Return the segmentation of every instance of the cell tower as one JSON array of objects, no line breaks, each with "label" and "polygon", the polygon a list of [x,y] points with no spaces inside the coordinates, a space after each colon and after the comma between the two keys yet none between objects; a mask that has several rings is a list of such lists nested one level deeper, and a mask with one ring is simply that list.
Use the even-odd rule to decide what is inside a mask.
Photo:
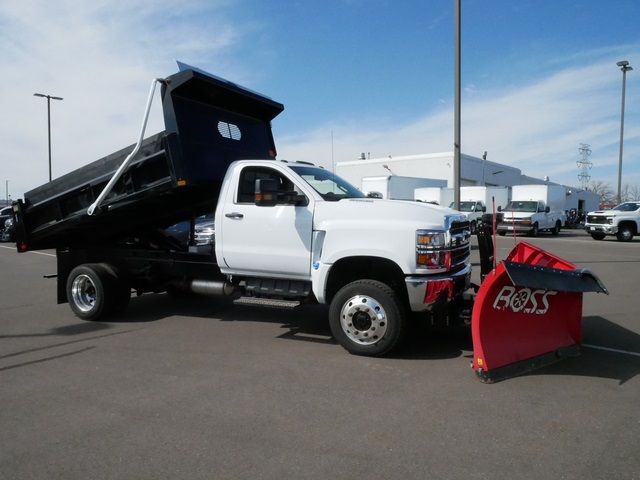
[{"label": "cell tower", "polygon": [[592,151],[589,144],[580,143],[578,150],[579,150],[580,159],[576,163],[580,171],[578,178],[580,182],[581,186],[583,190],[587,188],[589,181],[591,177],[588,172],[592,168],[593,164],[589,159],[590,154],[591,155]]}]

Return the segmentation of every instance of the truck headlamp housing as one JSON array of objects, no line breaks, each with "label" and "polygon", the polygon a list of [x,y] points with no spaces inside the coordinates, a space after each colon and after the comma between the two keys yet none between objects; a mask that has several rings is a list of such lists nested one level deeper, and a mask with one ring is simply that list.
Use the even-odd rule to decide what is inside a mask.
[{"label": "truck headlamp housing", "polygon": [[418,248],[423,247],[429,249],[438,249],[446,247],[446,238],[444,232],[431,232],[427,231],[419,230],[416,236],[416,244]]},{"label": "truck headlamp housing", "polygon": [[531,224],[531,220],[529,219],[525,219],[521,220],[521,223],[525,225],[527,225]]},{"label": "truck headlamp housing", "polygon": [[451,251],[444,251],[447,246],[447,238],[445,232],[439,231],[418,230],[416,233],[416,264],[417,268],[430,269],[449,269],[451,266]]},{"label": "truck headlamp housing", "polygon": [[607,223],[609,224],[613,224],[614,222],[614,217],[612,216],[608,217],[606,217]]}]

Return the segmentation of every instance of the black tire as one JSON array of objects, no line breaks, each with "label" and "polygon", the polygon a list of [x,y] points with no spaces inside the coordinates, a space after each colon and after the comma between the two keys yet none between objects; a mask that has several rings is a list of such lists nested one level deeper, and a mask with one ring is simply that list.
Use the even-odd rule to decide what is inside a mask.
[{"label": "black tire", "polygon": [[633,239],[635,232],[633,228],[631,226],[627,225],[623,225],[621,226],[620,226],[616,235],[617,240],[621,242],[629,242]]},{"label": "black tire", "polygon": [[[399,344],[403,336],[406,325],[406,314],[404,306],[399,297],[393,289],[380,281],[369,279],[365,279],[352,282],[341,288],[332,299],[329,311],[329,322],[334,338],[348,351],[353,354],[368,356],[381,356],[387,354]],[[382,332],[380,337],[376,334]]]},{"label": "black tire", "polygon": [[537,237],[539,232],[538,225],[537,221],[536,223],[534,223],[532,228],[530,232],[530,236],[533,237]]},{"label": "black tire", "polygon": [[477,221],[473,221],[471,222],[470,223],[470,232],[472,235],[477,233]]},{"label": "black tire", "polygon": [[555,227],[551,229],[551,231],[552,235],[556,236],[559,234],[561,227],[561,222],[558,220],[556,223]]},{"label": "black tire", "polygon": [[102,264],[84,264],[73,269],[69,275],[66,287],[67,299],[71,308],[75,315],[84,320],[97,321],[109,315],[117,308],[126,308],[123,289],[118,290],[117,278],[112,270]]},{"label": "black tire", "polygon": [[599,240],[598,241],[602,240],[607,236],[603,233],[590,233],[591,237],[595,240]]}]

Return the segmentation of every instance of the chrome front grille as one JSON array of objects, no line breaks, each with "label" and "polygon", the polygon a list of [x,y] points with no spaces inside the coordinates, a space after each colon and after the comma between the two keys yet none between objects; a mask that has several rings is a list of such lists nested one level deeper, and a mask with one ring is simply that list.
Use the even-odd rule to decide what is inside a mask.
[{"label": "chrome front grille", "polygon": [[608,224],[609,222],[605,216],[601,216],[589,215],[591,216],[587,216],[587,223],[598,224]]},{"label": "chrome front grille", "polygon": [[451,255],[451,268],[454,269],[466,263],[470,256],[470,225],[469,221],[466,220],[462,221],[453,221],[449,230],[451,241],[450,247]]}]

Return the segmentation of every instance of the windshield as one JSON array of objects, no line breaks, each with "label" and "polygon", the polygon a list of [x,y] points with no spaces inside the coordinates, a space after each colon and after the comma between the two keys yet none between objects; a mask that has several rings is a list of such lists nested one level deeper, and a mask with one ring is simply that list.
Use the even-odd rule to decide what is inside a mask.
[{"label": "windshield", "polygon": [[537,208],[538,204],[536,201],[510,201],[504,210],[508,211],[519,212],[537,212]]},{"label": "windshield", "polygon": [[347,198],[365,198],[365,195],[355,187],[343,179],[329,171],[320,168],[314,167],[290,166],[290,168],[306,181],[309,185],[321,195],[324,200],[331,201],[338,201]]},{"label": "windshield", "polygon": [[623,211],[634,211],[640,208],[640,203],[632,202],[625,202],[613,208],[612,210]]}]

